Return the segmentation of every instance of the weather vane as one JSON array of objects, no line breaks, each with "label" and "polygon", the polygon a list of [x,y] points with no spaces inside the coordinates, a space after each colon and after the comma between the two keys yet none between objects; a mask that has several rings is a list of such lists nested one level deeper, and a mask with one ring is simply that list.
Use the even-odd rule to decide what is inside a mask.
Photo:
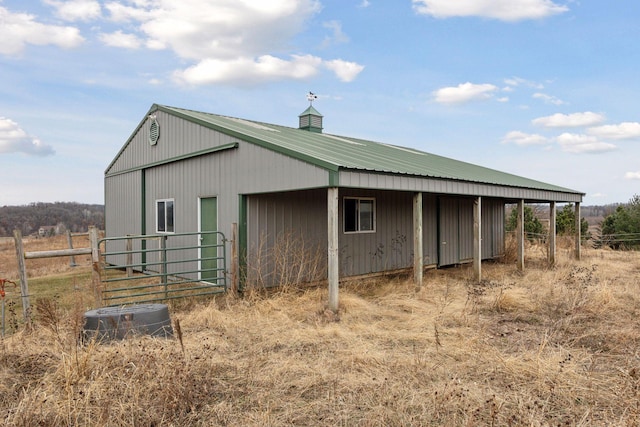
[{"label": "weather vane", "polygon": [[313,101],[317,99],[317,95],[311,92],[308,92],[307,96],[307,100],[311,103],[309,104],[312,105]]}]

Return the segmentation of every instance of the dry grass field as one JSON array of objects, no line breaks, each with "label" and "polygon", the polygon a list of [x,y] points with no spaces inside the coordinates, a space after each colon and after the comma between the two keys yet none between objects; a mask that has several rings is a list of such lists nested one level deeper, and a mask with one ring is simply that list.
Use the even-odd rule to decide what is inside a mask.
[{"label": "dry grass field", "polygon": [[[548,270],[543,262],[544,249],[529,247],[526,272],[517,272],[514,263],[484,263],[482,284],[473,283],[469,266],[428,271],[419,290],[406,278],[387,278],[341,284],[339,315],[326,311],[327,289],[282,289],[268,295],[255,291],[241,298],[230,295],[207,301],[183,302],[170,307],[175,330],[181,330],[181,339],[134,338],[106,345],[79,345],[78,338],[90,282],[81,267],[69,268],[67,259],[31,261],[33,281],[43,283],[31,289],[35,320],[34,329],[13,331],[2,340],[0,352],[0,417],[7,426],[214,426],[565,426],[640,426],[640,253],[584,249],[582,261],[572,261],[570,249],[559,249],[557,267]],[[13,242],[0,245],[0,277],[15,278]],[[66,277],[49,296],[37,296],[59,277]]]}]

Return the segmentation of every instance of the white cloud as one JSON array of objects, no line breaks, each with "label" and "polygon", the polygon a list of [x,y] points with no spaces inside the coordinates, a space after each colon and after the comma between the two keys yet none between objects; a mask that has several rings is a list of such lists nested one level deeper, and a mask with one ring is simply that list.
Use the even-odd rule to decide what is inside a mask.
[{"label": "white cloud", "polygon": [[640,171],[636,171],[638,172],[626,172],[625,175],[625,179],[634,180],[640,180]]},{"label": "white cloud", "polygon": [[99,38],[105,45],[113,47],[132,49],[138,49],[141,45],[141,41],[136,35],[123,33],[121,30],[115,31],[117,32],[107,34],[105,33],[100,34]]},{"label": "white cloud", "polygon": [[592,126],[600,123],[605,120],[604,115],[588,111],[577,113],[567,114],[557,113],[553,115],[537,118],[531,121],[535,125],[551,128],[574,127]]},{"label": "white cloud", "polygon": [[418,13],[432,16],[436,18],[462,17],[475,16],[496,19],[506,21],[516,21],[530,19],[539,19],[568,11],[568,7],[556,4],[550,0],[458,0],[454,1],[450,0],[412,0],[413,4],[413,9]]},{"label": "white cloud", "polygon": [[84,40],[77,28],[68,26],[47,25],[37,22],[32,15],[21,13],[13,13],[0,6],[0,54],[11,55],[18,54],[23,51],[27,44],[38,45],[53,45],[64,48],[72,48],[81,44]]},{"label": "white cloud", "polygon": [[474,84],[467,82],[454,87],[447,87],[436,90],[433,94],[436,102],[447,104],[460,104],[475,100],[485,100],[491,98],[493,94],[498,88],[491,84]]},{"label": "white cloud", "polygon": [[101,16],[101,8],[99,2],[95,0],[68,0],[64,1],[58,0],[44,0],[45,4],[52,6],[56,9],[56,16],[67,21],[88,21],[96,19]]},{"label": "white cloud", "polygon": [[505,144],[512,143],[520,146],[541,145],[548,144],[550,141],[545,137],[541,135],[537,134],[529,134],[519,131],[512,131],[503,136],[502,143]]},{"label": "white cloud", "polygon": [[320,58],[309,55],[303,56],[294,56],[288,61],[269,55],[264,55],[256,59],[245,57],[241,57],[229,60],[211,59],[206,59],[193,66],[181,71],[176,71],[173,76],[179,81],[189,84],[195,85],[221,83],[230,83],[242,85],[252,85],[277,80],[284,77],[299,79],[304,79],[314,76],[322,62]]},{"label": "white cloud", "polygon": [[564,133],[559,136],[556,139],[563,151],[571,153],[598,153],[612,151],[617,148],[615,145],[599,141],[596,137],[587,135],[567,133]]},{"label": "white cloud", "polygon": [[367,0],[362,0],[362,1],[359,6],[359,7],[364,8],[368,7],[370,6],[370,2]]},{"label": "white cloud", "polygon": [[537,89],[543,89],[545,86],[539,83],[518,77],[512,77],[504,80],[505,84],[512,89],[512,87],[520,86],[524,86]]},{"label": "white cloud", "polygon": [[566,103],[565,102],[557,98],[557,97],[542,93],[535,93],[531,96],[535,99],[540,99],[544,101],[544,102],[548,104],[559,105],[563,105]]},{"label": "white cloud", "polygon": [[239,57],[255,57],[277,50],[287,49],[291,38],[304,29],[304,22],[320,10],[320,4],[312,0],[230,1],[190,0],[158,0],[129,2],[115,1],[106,5],[113,19],[119,21],[139,22],[139,31],[147,39],[171,49],[182,58],[199,61],[205,59],[231,59]]},{"label": "white cloud", "polygon": [[335,73],[339,80],[346,82],[350,82],[354,80],[357,76],[365,67],[354,62],[350,62],[339,59],[335,59],[337,60],[324,61],[323,65]]},{"label": "white cloud", "polygon": [[55,154],[52,147],[43,143],[38,139],[27,134],[24,130],[20,128],[18,124],[9,118],[0,117],[0,154],[7,153],[22,153],[37,156],[45,156]]},{"label": "white cloud", "polygon": [[640,123],[636,122],[624,122],[616,125],[607,125],[595,127],[587,129],[587,133],[597,136],[604,139],[612,139],[617,140],[639,138],[640,136]]},{"label": "white cloud", "polygon": [[[182,59],[190,61],[193,65],[174,72],[174,78],[185,83],[196,85],[228,82],[249,85],[284,79],[304,79],[318,74],[323,67],[332,70],[341,81],[352,81],[364,67],[358,64],[339,59],[329,60],[302,53],[291,54],[291,42],[295,35],[304,30],[306,22],[322,8],[318,0],[215,1],[203,0],[137,0],[128,2],[123,0],[107,3],[105,7],[113,21],[138,25],[135,34],[140,43],[150,49],[170,49]],[[338,21],[330,21],[324,26],[332,30],[331,43],[348,41]]]},{"label": "white cloud", "polygon": [[328,29],[332,31],[332,35],[324,38],[323,45],[325,48],[332,44],[338,44],[345,43],[349,42],[349,37],[342,31],[342,27],[341,23],[335,20],[331,20],[333,21],[324,22],[323,27]]},{"label": "white cloud", "polygon": [[138,7],[124,5],[118,2],[109,2],[103,6],[109,11],[110,19],[113,21],[123,23],[123,22],[140,21],[146,21],[152,18],[150,11],[145,8],[141,5]]}]

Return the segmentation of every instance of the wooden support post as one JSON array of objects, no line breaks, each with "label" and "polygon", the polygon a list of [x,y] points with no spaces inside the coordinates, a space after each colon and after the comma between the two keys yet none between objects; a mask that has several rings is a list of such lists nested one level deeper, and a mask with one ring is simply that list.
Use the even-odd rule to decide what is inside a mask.
[{"label": "wooden support post", "polygon": [[98,229],[95,227],[89,227],[89,235],[91,248],[92,266],[92,282],[96,306],[99,307],[102,305],[102,291],[101,268],[101,263],[99,247]]},{"label": "wooden support post", "polygon": [[576,232],[575,237],[576,235],[575,242],[575,256],[576,260],[581,260],[581,227],[580,206],[580,202],[576,202],[575,205],[575,224],[574,224]]},{"label": "wooden support post", "polygon": [[24,320],[27,327],[31,327],[31,314],[26,267],[25,262],[24,251],[22,239],[22,235],[20,230],[14,230],[14,238],[20,281],[20,286]]},{"label": "wooden support post", "polygon": [[339,267],[339,245],[338,241],[339,235],[339,218],[338,211],[339,202],[338,187],[332,187],[327,189],[328,242],[328,281],[329,303],[329,309],[335,313],[338,312]]},{"label": "wooden support post", "polygon": [[417,288],[422,287],[423,277],[424,262],[423,257],[423,200],[422,193],[419,192],[414,195],[413,200],[413,229],[414,239],[413,243],[414,261],[414,283]]},{"label": "wooden support post", "polygon": [[[67,237],[69,248],[71,251],[73,248],[73,244],[71,232],[70,230],[67,230]],[[70,259],[70,265],[71,267],[75,267],[77,265],[75,260],[75,256],[71,254]]]},{"label": "wooden support post", "polygon": [[556,202],[552,201],[550,204],[549,227],[549,233],[548,240],[549,238],[548,247],[548,263],[550,267],[555,266],[556,262],[556,219],[557,211]]},{"label": "wooden support post", "polygon": [[519,200],[517,206],[517,225],[516,229],[517,239],[517,266],[518,270],[523,271],[525,267],[524,264],[524,242],[525,238],[524,225],[524,200]]},{"label": "wooden support post", "polygon": [[478,283],[482,281],[481,262],[482,259],[481,252],[482,220],[481,213],[482,199],[479,195],[474,201],[473,215],[474,219],[473,227],[474,231],[473,242],[473,267],[475,279]]}]

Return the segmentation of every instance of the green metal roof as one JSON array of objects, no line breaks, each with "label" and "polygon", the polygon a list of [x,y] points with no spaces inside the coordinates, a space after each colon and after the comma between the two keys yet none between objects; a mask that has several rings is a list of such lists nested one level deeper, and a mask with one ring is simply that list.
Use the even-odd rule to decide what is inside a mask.
[{"label": "green metal roof", "polygon": [[[316,133],[289,127],[258,122],[154,104],[150,112],[160,110],[220,131],[332,171],[344,169],[463,181],[486,184],[544,190],[577,194],[585,194],[577,191],[480,166],[405,147],[360,139],[323,133]],[[314,114],[320,114],[313,108]]]}]

